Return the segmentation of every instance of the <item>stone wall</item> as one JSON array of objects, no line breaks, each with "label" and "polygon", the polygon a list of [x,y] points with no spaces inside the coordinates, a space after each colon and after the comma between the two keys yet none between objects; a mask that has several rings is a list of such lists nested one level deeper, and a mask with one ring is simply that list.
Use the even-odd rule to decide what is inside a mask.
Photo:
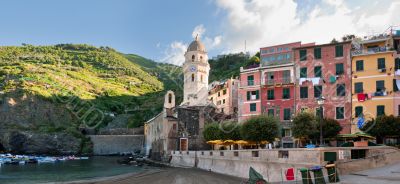
[{"label": "stone wall", "polygon": [[[280,182],[285,177],[285,173],[288,168],[296,168],[296,177],[300,180],[299,168],[321,165],[323,166],[328,163],[324,160],[324,152],[337,152],[337,164],[340,174],[348,174],[346,173],[377,167],[396,162],[400,162],[400,151],[395,148],[383,146],[378,147],[358,148],[347,147],[349,148],[327,148],[307,149],[303,148],[287,149],[257,150],[219,150],[178,152],[178,151],[172,152],[172,157],[171,164],[175,166],[184,167],[195,167],[206,170],[224,174],[231,175],[244,178],[248,178],[248,172],[251,166],[271,182]],[[348,153],[355,149],[368,149],[367,154],[365,159],[352,160],[351,157],[347,157]],[[339,158],[339,152],[344,152],[344,156]]]},{"label": "stone wall", "polygon": [[133,153],[136,151],[141,151],[143,147],[144,136],[142,135],[90,135],[91,140],[93,143],[93,154],[96,155],[105,155],[118,154]]}]

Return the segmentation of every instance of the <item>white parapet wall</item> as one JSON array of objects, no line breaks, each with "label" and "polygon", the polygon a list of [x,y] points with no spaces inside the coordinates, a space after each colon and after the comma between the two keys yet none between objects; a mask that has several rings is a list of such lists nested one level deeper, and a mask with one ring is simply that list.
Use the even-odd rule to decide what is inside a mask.
[{"label": "white parapet wall", "polygon": [[[297,180],[301,178],[298,168],[308,168],[314,166],[324,166],[327,162],[324,161],[324,152],[337,152],[337,163],[339,168],[347,167],[356,168],[353,164],[358,166],[356,167],[365,169],[385,165],[389,163],[385,161],[389,159],[393,162],[400,161],[400,151],[395,148],[383,146],[378,147],[354,148],[324,148],[308,149],[304,148],[282,149],[276,149],[268,150],[264,149],[250,150],[218,150],[196,151],[172,151],[171,165],[179,167],[195,167],[210,171],[244,178],[248,178],[248,172],[250,167],[252,167],[265,177],[269,182],[276,182],[285,181],[285,172],[290,168],[294,168]],[[360,162],[360,159],[354,160],[351,158],[352,150],[361,150],[366,150],[366,157],[361,160],[369,160],[375,164],[365,164],[359,165],[352,162],[367,163],[369,162]],[[356,169],[343,169],[346,173],[358,170]],[[382,160],[377,165],[376,160]]]}]

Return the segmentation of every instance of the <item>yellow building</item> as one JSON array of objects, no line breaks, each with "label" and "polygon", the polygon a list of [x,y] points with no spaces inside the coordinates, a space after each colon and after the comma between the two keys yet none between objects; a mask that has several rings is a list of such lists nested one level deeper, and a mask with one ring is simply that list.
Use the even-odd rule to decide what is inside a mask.
[{"label": "yellow building", "polygon": [[217,112],[226,114],[227,115],[233,115],[237,113],[238,107],[238,87],[239,81],[240,80],[231,78],[231,79],[226,80],[222,81],[216,81],[212,82],[209,86],[209,89],[208,100],[216,106]]},{"label": "yellow building", "polygon": [[396,72],[399,68],[399,61],[398,57],[399,49],[399,40],[396,36],[388,35],[381,35],[372,37],[353,44],[354,44],[355,49],[352,53],[352,129],[352,133],[359,131],[357,124],[358,117],[362,116],[365,120],[369,120],[383,114],[388,115],[399,115],[399,104],[400,97],[396,83]]}]

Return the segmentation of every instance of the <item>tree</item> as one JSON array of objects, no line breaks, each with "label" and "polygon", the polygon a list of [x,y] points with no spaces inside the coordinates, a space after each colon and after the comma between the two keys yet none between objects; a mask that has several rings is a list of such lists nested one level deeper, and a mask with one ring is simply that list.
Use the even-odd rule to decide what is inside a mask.
[{"label": "tree", "polygon": [[294,137],[297,138],[302,138],[307,139],[313,136],[318,131],[317,128],[318,122],[317,124],[316,117],[312,114],[307,112],[303,112],[298,114],[293,118],[293,123],[292,132]]},{"label": "tree", "polygon": [[[337,120],[326,118],[324,118],[322,122],[323,137],[326,138],[334,138],[342,129],[341,125],[340,124]],[[313,139],[318,139],[320,135],[319,126],[319,118],[317,121],[317,126],[315,134],[311,137],[313,137]]]},{"label": "tree", "polygon": [[399,136],[400,134],[400,119],[399,117],[395,117],[392,115],[388,116],[384,115],[380,116],[376,117],[378,118],[365,122],[367,123],[361,128],[360,129],[365,132],[380,139],[383,138],[390,136]]},{"label": "tree", "polygon": [[279,121],[273,117],[264,115],[258,115],[260,116],[255,116],[250,118],[242,125],[240,129],[240,133],[243,139],[245,140],[258,142],[263,141],[265,140],[269,142],[274,142],[275,138],[279,136]]},{"label": "tree", "polygon": [[214,122],[212,123],[210,123],[206,124],[204,129],[203,132],[204,139],[207,141],[213,140],[217,140],[222,139],[220,127],[218,123]]},{"label": "tree", "polygon": [[242,139],[240,133],[240,126],[238,123],[234,122],[221,122],[219,126],[220,129],[221,139],[226,140],[240,140]]}]

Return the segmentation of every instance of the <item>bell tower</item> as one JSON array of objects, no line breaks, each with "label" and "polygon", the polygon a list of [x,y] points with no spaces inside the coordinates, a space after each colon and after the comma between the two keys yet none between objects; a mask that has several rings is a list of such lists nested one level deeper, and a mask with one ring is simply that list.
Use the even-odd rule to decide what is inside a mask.
[{"label": "bell tower", "polygon": [[210,66],[209,66],[207,53],[203,44],[199,39],[197,35],[195,40],[190,44],[185,54],[185,61],[183,65],[184,81],[184,97],[182,105],[191,106],[201,106],[207,104],[208,90],[208,81]]}]

